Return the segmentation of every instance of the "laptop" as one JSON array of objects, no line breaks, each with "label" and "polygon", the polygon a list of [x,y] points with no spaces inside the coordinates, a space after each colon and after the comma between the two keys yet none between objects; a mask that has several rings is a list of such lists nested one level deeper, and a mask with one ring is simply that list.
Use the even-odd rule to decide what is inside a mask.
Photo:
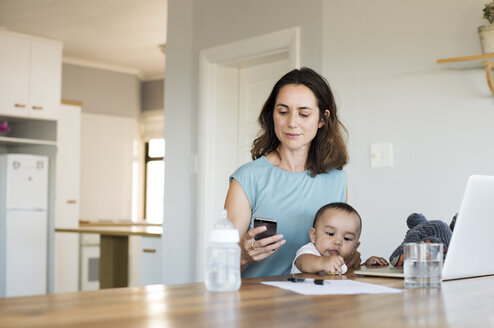
[{"label": "laptop", "polygon": [[[444,280],[448,280],[490,275],[494,275],[494,261],[491,260],[494,247],[494,176],[471,175],[469,179],[467,185],[456,222],[448,250],[446,258],[444,262],[442,275]],[[403,278],[403,268],[389,267],[363,267],[359,270],[354,271],[355,274],[377,276]]]}]

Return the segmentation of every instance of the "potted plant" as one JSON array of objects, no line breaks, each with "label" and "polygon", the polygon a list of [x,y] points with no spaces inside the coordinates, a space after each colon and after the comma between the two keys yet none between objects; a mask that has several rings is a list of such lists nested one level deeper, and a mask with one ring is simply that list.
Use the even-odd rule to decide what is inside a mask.
[{"label": "potted plant", "polygon": [[494,0],[485,5],[483,11],[483,18],[489,21],[488,25],[479,26],[478,29],[482,50],[484,54],[489,53],[494,53]]}]

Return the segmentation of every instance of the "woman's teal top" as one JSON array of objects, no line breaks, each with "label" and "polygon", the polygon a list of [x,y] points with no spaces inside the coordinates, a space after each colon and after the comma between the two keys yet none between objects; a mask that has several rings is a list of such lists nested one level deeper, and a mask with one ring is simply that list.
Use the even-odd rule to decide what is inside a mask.
[{"label": "woman's teal top", "polygon": [[314,178],[309,175],[309,171],[299,172],[288,172],[273,165],[265,156],[245,164],[236,170],[230,177],[230,183],[233,177],[240,183],[248,199],[252,211],[251,222],[252,229],[254,217],[270,218],[277,220],[277,233],[283,234],[286,243],[282,246],[271,256],[259,262],[249,264],[242,274],[242,277],[253,277],[288,274],[297,250],[302,246],[309,242],[309,228],[312,227],[314,217],[319,208],[326,204],[334,202],[345,202],[346,198],[347,175],[345,171],[333,169],[324,174],[318,174]]}]

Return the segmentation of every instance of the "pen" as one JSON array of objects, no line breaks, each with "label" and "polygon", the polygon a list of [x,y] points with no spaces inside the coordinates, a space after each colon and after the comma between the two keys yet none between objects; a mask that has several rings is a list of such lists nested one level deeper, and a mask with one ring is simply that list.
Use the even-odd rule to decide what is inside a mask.
[{"label": "pen", "polygon": [[[310,282],[314,282],[314,284],[319,285],[323,285],[325,284],[325,280],[321,279],[303,278],[295,277],[290,277],[286,280],[293,282],[303,282],[305,281]],[[329,281],[328,282],[329,284]]]}]

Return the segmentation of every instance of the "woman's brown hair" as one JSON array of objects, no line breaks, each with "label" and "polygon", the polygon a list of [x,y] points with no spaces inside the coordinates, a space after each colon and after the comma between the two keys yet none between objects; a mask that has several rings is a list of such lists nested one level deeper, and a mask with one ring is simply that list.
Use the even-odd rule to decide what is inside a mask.
[{"label": "woman's brown hair", "polygon": [[[294,69],[283,76],[275,85],[264,105],[258,119],[261,128],[259,133],[259,137],[254,140],[251,151],[252,159],[254,160],[274,151],[280,156],[277,150],[280,142],[275,133],[273,117],[275,102],[281,88],[288,84],[303,85],[310,89],[317,100],[317,104],[319,108],[319,117],[323,119],[324,125],[318,131],[311,143],[306,164],[306,169],[310,171],[310,175],[313,177],[321,173],[326,173],[331,169],[341,169],[348,163],[348,154],[342,134],[348,132],[339,120],[337,114],[337,109],[331,89],[326,79],[311,69],[306,67],[298,69]],[[325,114],[325,110],[329,110],[330,114],[328,118]]]}]

